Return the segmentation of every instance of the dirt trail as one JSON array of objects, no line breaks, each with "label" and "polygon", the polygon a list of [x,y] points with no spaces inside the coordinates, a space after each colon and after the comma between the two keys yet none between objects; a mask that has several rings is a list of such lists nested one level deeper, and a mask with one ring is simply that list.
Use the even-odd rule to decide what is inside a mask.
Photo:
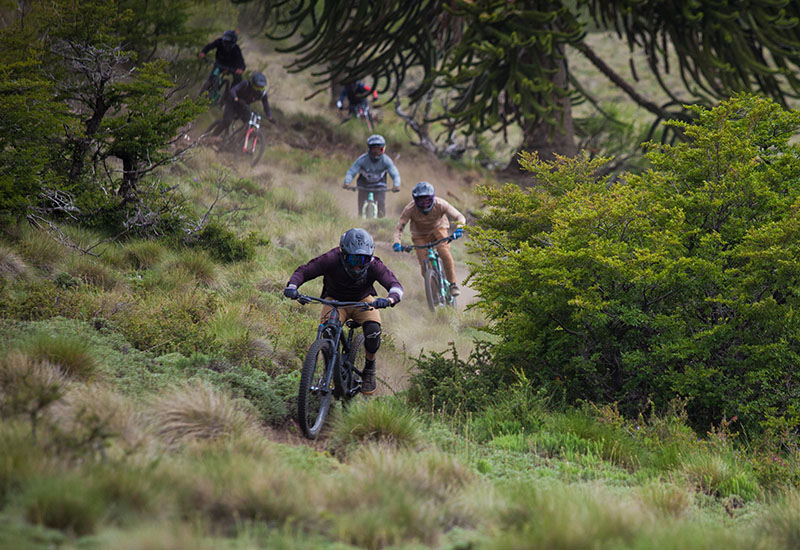
[{"label": "dirt trail", "polygon": [[[445,308],[434,313],[428,310],[418,263],[414,254],[401,254],[392,252],[389,234],[404,207],[411,199],[411,190],[418,181],[428,181],[434,185],[437,195],[446,199],[466,214],[478,204],[473,188],[482,178],[477,172],[457,170],[423,150],[409,145],[408,140],[395,143],[388,139],[386,152],[397,165],[402,180],[401,192],[386,195],[386,214],[392,222],[382,221],[377,224],[376,254],[394,271],[407,291],[403,301],[398,307],[382,312],[385,339],[391,341],[378,354],[379,396],[407,388],[409,372],[414,365],[413,359],[422,351],[444,351],[452,343],[464,357],[469,354],[473,337],[463,335],[464,328],[484,324],[478,314],[464,309],[476,300],[476,291],[463,283],[468,274],[464,241],[455,241],[451,246],[462,291],[458,301],[458,312]],[[262,68],[269,80],[268,89],[271,104],[287,116],[298,113],[327,117],[334,124],[339,122],[338,113],[328,106],[328,94],[322,93],[304,100],[314,92],[308,75],[288,73],[282,66],[292,61],[289,56],[276,53],[262,38],[250,37],[244,40],[249,65]],[[363,149],[350,144],[326,144],[331,150],[326,152],[311,148],[308,153],[327,159],[339,157],[337,166],[341,166],[343,157],[347,166],[342,170],[331,171],[322,178],[309,178],[308,174],[292,172],[262,162],[250,175],[256,179],[269,178],[273,185],[292,188],[301,196],[324,189],[351,218],[350,227],[368,225],[357,216],[357,194],[341,188],[346,168],[360,154],[366,151],[367,129],[363,127]],[[304,136],[297,137],[296,128],[290,128],[278,118],[278,125],[268,128],[268,146],[281,149],[294,149]],[[410,243],[410,236],[406,228],[403,242]],[[374,131],[381,134],[381,123]],[[355,119],[345,124],[360,124]],[[314,127],[300,131],[315,132]]]}]

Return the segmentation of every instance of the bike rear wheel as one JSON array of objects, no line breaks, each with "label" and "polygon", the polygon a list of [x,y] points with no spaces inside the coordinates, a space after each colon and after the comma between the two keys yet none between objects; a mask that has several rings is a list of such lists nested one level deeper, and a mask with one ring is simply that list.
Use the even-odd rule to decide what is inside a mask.
[{"label": "bike rear wheel", "polygon": [[425,285],[426,297],[429,309],[434,312],[437,306],[441,305],[441,287],[439,275],[434,269],[428,269],[425,274]]},{"label": "bike rear wheel", "polygon": [[326,371],[332,355],[332,349],[330,341],[324,340],[315,340],[311,345],[305,359],[302,367],[298,400],[298,421],[304,435],[310,439],[315,439],[320,432],[330,407],[332,392],[332,387],[323,387]]}]

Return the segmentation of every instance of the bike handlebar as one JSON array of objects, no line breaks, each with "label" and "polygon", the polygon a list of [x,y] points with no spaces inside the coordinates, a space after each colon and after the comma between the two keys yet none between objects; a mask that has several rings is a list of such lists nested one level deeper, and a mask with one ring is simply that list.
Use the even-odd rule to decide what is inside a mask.
[{"label": "bike handlebar", "polygon": [[405,245],[401,247],[404,252],[410,252],[415,249],[430,248],[435,246],[444,242],[450,242],[456,239],[453,235],[449,235],[436,241],[420,245]]},{"label": "bike handlebar", "polygon": [[336,308],[343,307],[363,307],[364,310],[373,308],[372,303],[361,301],[357,302],[330,300],[299,294],[296,300],[303,305],[312,302],[316,302]]}]

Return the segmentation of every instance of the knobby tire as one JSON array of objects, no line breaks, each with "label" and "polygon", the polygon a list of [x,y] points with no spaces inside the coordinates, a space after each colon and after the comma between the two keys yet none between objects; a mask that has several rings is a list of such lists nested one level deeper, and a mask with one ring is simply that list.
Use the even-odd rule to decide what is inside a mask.
[{"label": "knobby tire", "polygon": [[258,163],[265,151],[265,143],[264,138],[260,131],[253,131],[250,137],[251,141],[248,147],[248,153],[252,155],[251,166],[254,167]]},{"label": "knobby tire", "polygon": [[433,269],[428,269],[425,274],[425,288],[427,301],[430,311],[434,312],[441,302],[441,288],[439,274]]},{"label": "knobby tire", "polygon": [[321,430],[329,410],[332,396],[331,387],[324,392],[312,393],[312,386],[320,387],[333,351],[329,340],[315,340],[311,345],[306,356],[302,367],[298,400],[298,421],[305,436],[310,439],[315,439]]},{"label": "knobby tire", "polygon": [[217,94],[214,103],[216,106],[223,107],[225,99],[230,89],[230,83],[227,79],[223,79],[216,93]]}]

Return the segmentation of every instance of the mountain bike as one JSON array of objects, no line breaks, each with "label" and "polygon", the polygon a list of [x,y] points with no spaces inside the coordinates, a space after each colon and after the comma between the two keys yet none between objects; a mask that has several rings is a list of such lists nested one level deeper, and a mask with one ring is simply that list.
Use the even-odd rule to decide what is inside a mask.
[{"label": "mountain bike", "polygon": [[404,252],[410,252],[415,249],[427,248],[427,257],[424,261],[425,272],[424,276],[426,297],[429,308],[433,313],[437,307],[444,306],[456,307],[456,297],[450,293],[450,289],[451,283],[446,279],[439,255],[435,248],[440,243],[453,241],[455,237],[451,235],[436,241],[420,245],[406,245],[401,247]]},{"label": "mountain bike", "polygon": [[357,104],[350,104],[348,108],[348,117],[343,120],[342,123],[346,122],[354,117],[362,120],[366,127],[370,132],[374,131],[374,123],[371,115],[369,103],[365,100]]},{"label": "mountain bike", "polygon": [[261,158],[265,150],[265,141],[260,129],[262,116],[252,111],[247,125],[241,125],[235,120],[231,125],[225,138],[225,149],[242,155],[250,160],[251,166],[255,166]]},{"label": "mountain bike", "polygon": [[226,77],[233,74],[233,69],[215,63],[211,79],[207,86],[200,90],[201,96],[204,92],[211,102],[213,106],[222,106],[225,98],[231,87],[231,81]]},{"label": "mountain bike", "polygon": [[368,195],[367,200],[363,203],[361,213],[363,218],[367,218],[376,219],[378,216],[378,202],[375,200],[373,192],[369,192]]},{"label": "mountain bike", "polygon": [[301,295],[296,299],[302,304],[316,302],[332,307],[328,319],[318,327],[316,340],[310,346],[302,367],[298,400],[298,421],[304,435],[310,439],[315,439],[320,432],[329,410],[332,396],[346,403],[361,391],[361,379],[366,355],[363,353],[364,335],[356,332],[359,324],[350,319],[343,325],[339,318],[339,307],[360,307],[368,310],[371,306],[369,302],[342,302]]}]

